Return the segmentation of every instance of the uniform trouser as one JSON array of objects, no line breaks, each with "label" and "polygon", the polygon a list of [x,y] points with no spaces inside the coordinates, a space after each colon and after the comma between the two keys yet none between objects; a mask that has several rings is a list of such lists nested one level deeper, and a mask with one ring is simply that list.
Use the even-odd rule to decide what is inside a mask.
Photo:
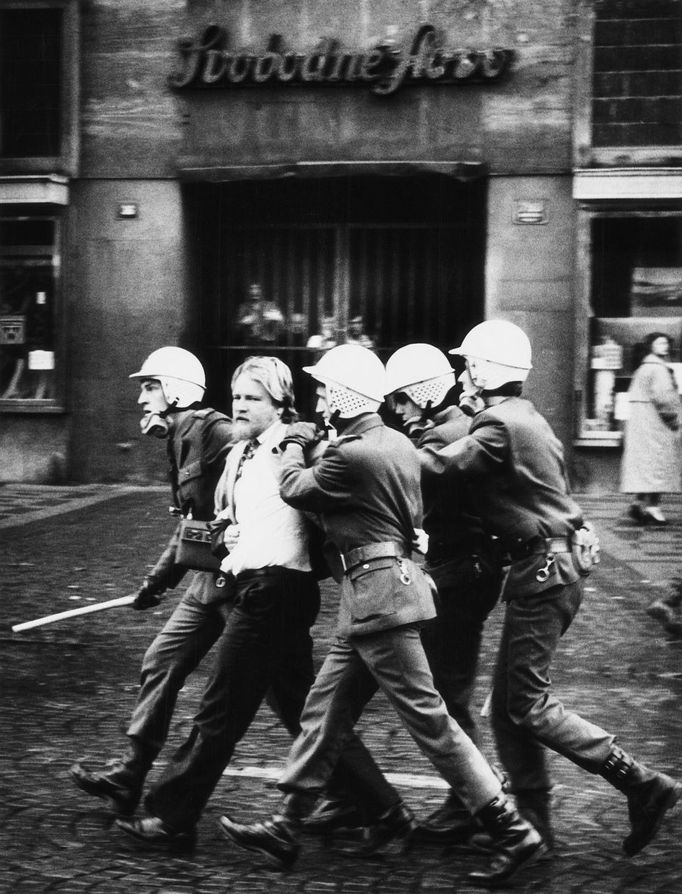
[{"label": "uniform trouser", "polygon": [[478,745],[478,732],[470,704],[476,680],[484,623],[499,597],[502,576],[497,567],[480,558],[467,554],[439,563],[427,562],[427,568],[437,587],[437,617],[426,622],[422,629],[421,636],[436,688],[443,698],[450,716],[454,718],[465,733]]},{"label": "uniform trouser", "polygon": [[550,665],[562,635],[567,631],[581,604],[583,592],[583,581],[579,580],[574,583],[555,587],[534,596],[514,597],[507,605],[494,676],[491,719],[500,759],[508,773],[513,791],[546,790],[551,787],[545,746],[562,755],[589,772],[598,774],[610,752],[616,737],[576,714],[568,711],[553,693],[550,678]]},{"label": "uniform trouser", "polygon": [[353,727],[360,710],[371,698],[378,688],[382,690],[421,750],[439,772],[457,792],[470,810],[474,813],[500,794],[500,783],[471,740],[448,714],[444,701],[435,689],[417,625],[407,625],[378,633],[349,639],[338,637],[327,656],[306,701],[301,720],[302,732],[294,742],[279,787],[286,792],[316,793],[323,789],[345,744],[353,734]]},{"label": "uniform trouser", "polygon": [[[311,574],[283,569],[269,569],[267,574],[239,574],[234,585],[232,606],[225,610],[225,628],[216,645],[214,664],[190,735],[173,755],[167,768],[148,794],[145,804],[151,814],[159,817],[174,829],[186,829],[195,825],[239,742],[245,733],[265,698],[292,735],[298,735],[300,715],[313,678],[312,643],[309,631],[316,618],[320,605],[319,587]],[[373,794],[392,805],[399,800],[399,795],[386,781],[372,760],[363,761],[364,747],[356,736],[343,755],[340,784],[354,782],[357,796]]]},{"label": "uniform trouser", "polygon": [[195,575],[187,590],[163,628],[146,651],[141,670],[141,685],[127,732],[137,750],[150,762],[154,760],[166,741],[178,694],[187,678],[197,667],[218,638],[224,626],[225,601],[201,602],[196,595],[213,585],[213,574],[200,572]]}]

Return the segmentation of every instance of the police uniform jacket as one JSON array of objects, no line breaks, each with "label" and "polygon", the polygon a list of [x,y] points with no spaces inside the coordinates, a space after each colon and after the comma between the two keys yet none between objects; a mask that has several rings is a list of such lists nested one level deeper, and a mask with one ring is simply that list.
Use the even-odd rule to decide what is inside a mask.
[{"label": "police uniform jacket", "polygon": [[[456,559],[489,549],[490,538],[484,535],[481,523],[474,508],[468,484],[460,477],[429,474],[429,469],[424,467],[422,477],[422,493],[424,505],[424,518],[423,527],[429,537],[427,561],[434,564]],[[441,449],[467,435],[471,424],[471,419],[458,406],[450,406],[435,414],[431,425],[423,430],[416,443],[417,448]]]},{"label": "police uniform jacket", "polygon": [[[214,492],[224,466],[226,457],[233,443],[231,420],[223,414],[210,408],[184,410],[176,414],[175,422],[166,443],[169,466],[169,475],[174,506],[185,516],[191,514],[194,519],[208,521],[214,517]],[[179,539],[179,525],[163,553],[148,576],[149,580],[162,591],[176,586],[182,579],[187,569],[174,563]],[[200,573],[195,576],[201,586],[195,587],[194,595],[204,601],[213,597],[213,574]]]},{"label": "police uniform jacket", "polygon": [[[574,533],[582,524],[582,512],[570,495],[565,467],[562,445],[543,416],[525,399],[507,396],[474,416],[468,436],[436,452],[429,449],[419,451],[423,462],[431,473],[458,476],[468,481],[475,493],[478,512],[487,531],[500,538],[500,546],[509,555],[510,569],[503,598],[542,592],[558,585],[574,582],[579,577],[570,550],[547,542],[552,538],[569,544]],[[546,564],[549,552],[554,556],[545,575],[538,573]]]},{"label": "police uniform jacket", "polygon": [[[327,538],[338,551],[335,576],[342,581],[339,627],[343,635],[369,633],[423,620],[435,616],[431,587],[423,573],[410,559],[415,528],[422,525],[422,501],[420,487],[420,467],[417,452],[406,436],[384,425],[378,413],[366,413],[352,420],[338,439],[332,442],[315,465],[307,469],[303,450],[295,445],[288,446],[283,455],[280,490],[282,498],[295,508],[318,515]],[[353,565],[354,558],[347,558],[345,574],[339,569],[338,556],[362,557],[364,548],[369,558]],[[398,552],[382,555],[382,544],[394,544]]]}]

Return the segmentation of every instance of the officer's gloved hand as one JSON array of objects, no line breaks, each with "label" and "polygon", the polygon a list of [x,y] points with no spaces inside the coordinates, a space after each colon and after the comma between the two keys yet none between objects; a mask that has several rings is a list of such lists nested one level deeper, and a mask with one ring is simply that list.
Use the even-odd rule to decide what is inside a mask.
[{"label": "officer's gloved hand", "polygon": [[321,440],[322,435],[314,423],[302,422],[298,422],[288,425],[283,439],[279,445],[280,450],[285,450],[288,444],[298,444],[304,449],[308,446],[316,443]]},{"label": "officer's gloved hand", "polygon": [[138,590],[135,600],[132,604],[133,609],[138,610],[145,610],[159,605],[161,601],[158,586],[147,578]]}]

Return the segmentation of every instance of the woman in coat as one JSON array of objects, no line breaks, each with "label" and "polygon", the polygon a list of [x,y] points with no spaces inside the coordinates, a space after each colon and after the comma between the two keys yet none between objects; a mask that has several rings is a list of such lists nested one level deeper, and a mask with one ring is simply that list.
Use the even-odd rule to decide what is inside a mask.
[{"label": "woman in coat", "polygon": [[638,495],[629,510],[630,516],[638,522],[665,525],[667,521],[659,506],[661,493],[679,493],[682,488],[682,463],[679,434],[681,410],[680,397],[672,370],[667,361],[671,348],[671,339],[664,333],[654,332],[645,339],[647,352],[642,362],[633,375],[629,390],[630,417],[626,422],[621,473],[621,491]]}]

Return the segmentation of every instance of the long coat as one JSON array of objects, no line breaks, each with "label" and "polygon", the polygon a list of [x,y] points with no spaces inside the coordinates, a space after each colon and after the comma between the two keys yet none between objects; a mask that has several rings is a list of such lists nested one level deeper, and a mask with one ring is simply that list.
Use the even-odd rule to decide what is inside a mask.
[{"label": "long coat", "polygon": [[650,353],[634,373],[629,390],[630,417],[626,422],[624,437],[624,448],[621,470],[621,491],[628,493],[679,493],[682,489],[682,457],[679,431],[681,410],[680,398],[669,366],[659,357]]}]

